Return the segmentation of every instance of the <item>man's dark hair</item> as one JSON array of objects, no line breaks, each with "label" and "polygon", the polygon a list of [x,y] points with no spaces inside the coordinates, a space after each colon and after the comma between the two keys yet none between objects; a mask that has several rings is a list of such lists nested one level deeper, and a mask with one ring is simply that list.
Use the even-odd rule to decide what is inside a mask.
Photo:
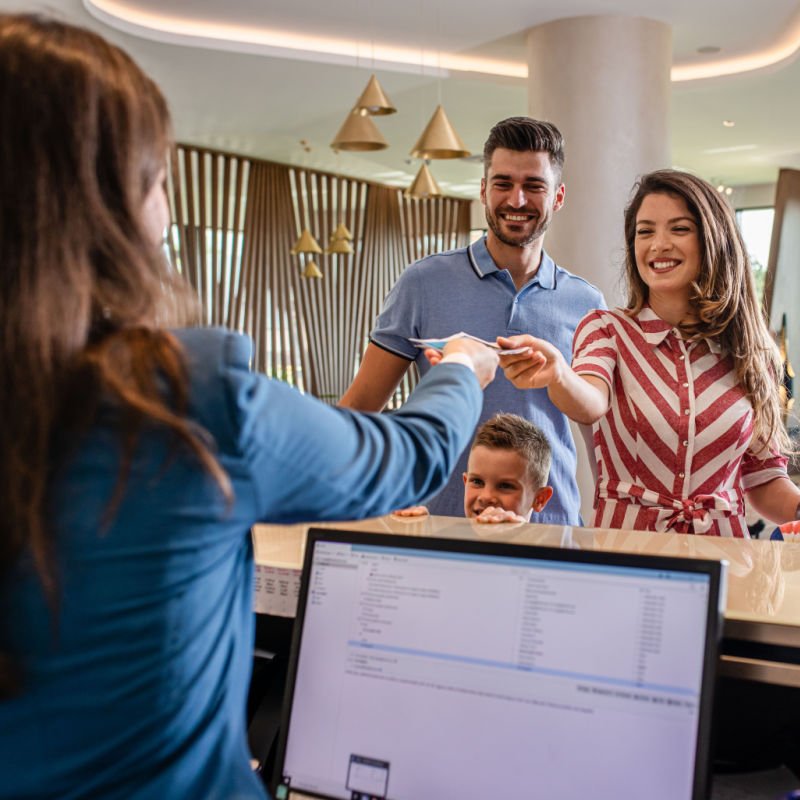
[{"label": "man's dark hair", "polygon": [[560,179],[564,162],[564,138],[556,126],[548,122],[536,120],[526,116],[509,117],[497,123],[491,130],[484,146],[483,157],[484,169],[487,170],[494,152],[498,147],[520,152],[534,151],[547,152],[558,179]]}]

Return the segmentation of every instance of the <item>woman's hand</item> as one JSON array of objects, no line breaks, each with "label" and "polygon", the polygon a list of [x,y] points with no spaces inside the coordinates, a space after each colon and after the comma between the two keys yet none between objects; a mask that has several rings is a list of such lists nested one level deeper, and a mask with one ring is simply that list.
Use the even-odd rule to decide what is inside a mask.
[{"label": "woman's hand", "polygon": [[[562,354],[557,348],[545,340],[537,339],[527,334],[508,337],[498,337],[497,342],[500,347],[500,363],[506,377],[516,387],[522,389],[544,388],[560,381],[568,367]],[[529,348],[527,352],[507,355],[503,355],[503,349],[515,349],[522,347]]]},{"label": "woman's hand", "polygon": [[500,363],[507,379],[518,389],[535,389],[546,388],[551,402],[572,420],[582,424],[593,424],[609,410],[610,392],[608,385],[600,378],[592,375],[579,375],[574,372],[560,351],[549,342],[524,334],[510,337],[498,337],[497,344],[504,349],[528,348],[525,352],[505,355],[500,350]]}]

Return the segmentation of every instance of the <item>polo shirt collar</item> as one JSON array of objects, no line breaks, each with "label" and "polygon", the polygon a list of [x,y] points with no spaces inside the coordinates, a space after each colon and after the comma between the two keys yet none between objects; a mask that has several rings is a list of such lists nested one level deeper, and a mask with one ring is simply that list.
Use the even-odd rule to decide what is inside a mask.
[{"label": "polo shirt collar", "polygon": [[486,245],[486,237],[485,235],[469,245],[467,252],[471,265],[479,278],[483,278],[492,273],[499,271],[490,254]]},{"label": "polo shirt collar", "polygon": [[[645,305],[639,313],[636,318],[639,323],[646,341],[654,348],[663,342],[669,334],[675,327],[658,317],[649,305]],[[715,354],[719,354],[723,351],[720,345],[716,340],[706,337],[704,337],[710,351]]]},{"label": "polo shirt collar", "polygon": [[536,274],[530,283],[534,283],[538,282],[541,287],[545,289],[555,289],[555,264],[551,257],[543,249],[540,265]]},{"label": "polo shirt collar", "polygon": [[[481,279],[492,273],[500,271],[489,252],[486,243],[485,235],[468,246],[468,255],[472,268]],[[556,284],[555,277],[556,266],[554,262],[546,252],[542,250],[542,256],[539,268],[535,276],[527,285],[538,283],[543,289],[555,289]]]}]

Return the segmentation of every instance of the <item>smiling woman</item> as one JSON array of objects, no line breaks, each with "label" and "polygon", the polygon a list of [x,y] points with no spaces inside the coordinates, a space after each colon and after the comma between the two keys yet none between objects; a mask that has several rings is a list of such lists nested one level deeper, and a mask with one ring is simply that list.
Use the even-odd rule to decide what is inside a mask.
[{"label": "smiling woman", "polygon": [[502,358],[505,374],[519,388],[547,388],[552,402],[575,421],[593,424],[597,478],[594,522],[597,527],[634,529],[746,537],[745,500],[764,517],[780,523],[797,517],[800,492],[787,477],[784,453],[790,450],[781,420],[778,387],[782,363],[762,315],[746,253],[730,208],[711,185],[691,174],[664,169],[643,177],[625,214],[627,308],[589,313],[577,328],[571,368],[553,345],[527,335],[500,341],[507,347],[530,346],[531,353]]},{"label": "smiling woman", "polygon": [[647,195],[643,200],[636,218],[634,249],[637,269],[640,278],[647,286],[649,304],[660,318],[675,325],[694,316],[691,300],[693,288],[699,276],[701,256],[697,222],[690,212],[685,201],[679,196],[659,192]]}]

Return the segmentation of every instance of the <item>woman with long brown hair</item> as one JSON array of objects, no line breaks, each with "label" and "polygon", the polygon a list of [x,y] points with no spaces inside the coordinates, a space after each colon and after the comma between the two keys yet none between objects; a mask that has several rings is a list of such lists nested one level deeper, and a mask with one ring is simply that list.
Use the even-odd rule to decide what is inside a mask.
[{"label": "woman with long brown hair", "polygon": [[780,523],[797,517],[800,492],[787,477],[785,453],[789,444],[781,420],[778,389],[781,362],[758,303],[748,258],[731,209],[708,182],[678,170],[659,170],[641,178],[625,214],[627,308],[589,313],[576,330],[571,368],[551,344],[525,335],[499,341],[505,347],[529,346],[529,352],[501,360],[507,377],[519,388],[547,388],[551,401],[574,421],[593,425],[597,476],[594,526],[620,528],[746,537],[748,533],[744,518],[745,500],[765,517]]},{"label": "woman with long brown hair", "polygon": [[431,371],[402,411],[385,417],[335,410],[248,369],[250,341],[236,333],[185,326],[197,318],[193,293],[164,259],[161,241],[168,216],[163,184],[171,131],[166,105],[158,89],[123,52],[89,31],[30,16],[0,16],[0,367],[3,379],[0,414],[0,797],[259,798],[265,792],[250,770],[243,719],[252,653],[252,548],[248,532],[253,522],[343,519],[379,514],[420,500],[441,487],[474,428],[497,357],[487,348],[463,341],[449,348],[450,362]]}]

